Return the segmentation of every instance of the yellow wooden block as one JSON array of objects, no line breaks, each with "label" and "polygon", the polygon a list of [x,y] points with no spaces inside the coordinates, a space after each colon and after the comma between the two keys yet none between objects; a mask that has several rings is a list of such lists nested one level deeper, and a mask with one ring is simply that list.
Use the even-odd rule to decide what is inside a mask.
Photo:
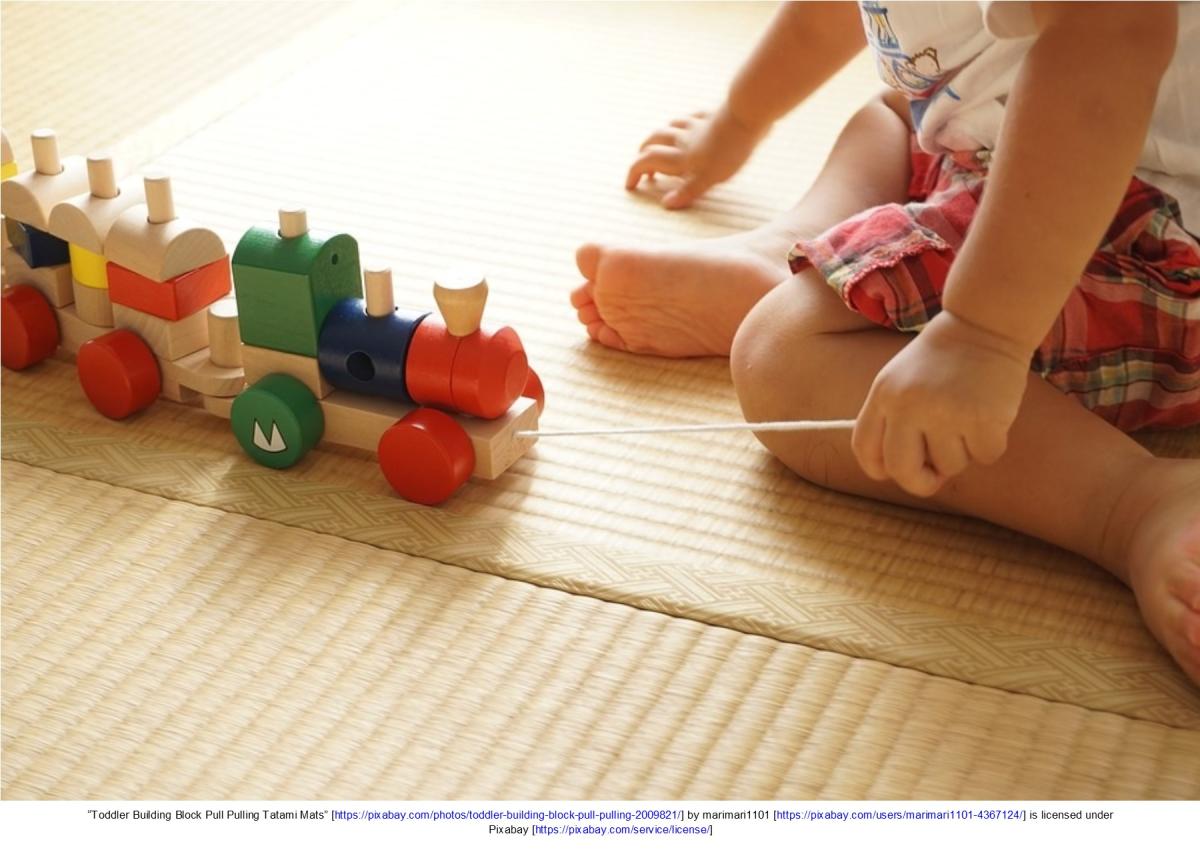
[{"label": "yellow wooden block", "polygon": [[14,176],[18,173],[18,165],[14,162],[7,162],[0,166],[0,180],[6,180]]},{"label": "yellow wooden block", "polygon": [[77,279],[73,284],[74,302],[77,313],[82,320],[99,327],[109,328],[113,326],[112,306],[107,289],[100,289],[83,285]]},{"label": "yellow wooden block", "polygon": [[321,374],[318,359],[297,354],[242,344],[241,348],[243,365],[247,385],[252,385],[267,374],[284,373],[292,376],[303,382],[318,399],[324,398],[329,395],[333,388]]},{"label": "yellow wooden block", "polygon": [[101,289],[108,289],[107,262],[103,256],[74,243],[69,243],[69,249],[70,263],[74,279],[79,283],[85,286]]},{"label": "yellow wooden block", "polygon": [[165,360],[172,361],[207,347],[207,311],[201,310],[180,320],[174,321],[147,314],[116,303],[113,307],[114,326],[120,328],[127,328],[139,334],[156,355]]}]

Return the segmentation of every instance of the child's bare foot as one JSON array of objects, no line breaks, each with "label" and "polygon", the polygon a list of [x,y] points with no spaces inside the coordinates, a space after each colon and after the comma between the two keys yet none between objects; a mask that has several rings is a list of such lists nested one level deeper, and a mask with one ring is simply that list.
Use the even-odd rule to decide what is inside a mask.
[{"label": "child's bare foot", "polygon": [[1200,685],[1200,461],[1156,461],[1164,472],[1153,486],[1159,494],[1143,500],[1142,517],[1132,526],[1127,553],[1128,578],[1148,627],[1194,682]]},{"label": "child's bare foot", "polygon": [[571,302],[591,337],[606,346],[635,353],[673,357],[728,356],[735,332],[753,305],[775,285],[790,275],[786,259],[791,243],[786,236],[758,230],[736,236],[665,247],[619,247],[585,244],[577,250],[577,264],[586,281],[571,293]]}]

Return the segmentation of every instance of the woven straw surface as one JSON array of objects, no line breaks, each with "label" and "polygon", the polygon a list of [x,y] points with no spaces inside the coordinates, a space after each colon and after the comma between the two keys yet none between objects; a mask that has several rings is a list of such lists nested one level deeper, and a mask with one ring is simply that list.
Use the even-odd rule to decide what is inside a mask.
[{"label": "woven straw surface", "polygon": [[[215,798],[718,798],[1195,797],[1200,743],[1195,733],[958,682],[477,573],[344,540],[8,462],[4,466],[7,529],[4,580],[4,788],[6,797]],[[50,521],[62,530],[47,540],[38,532]],[[97,549],[109,567],[97,571]]]},{"label": "woven straw surface", "polygon": [[[497,482],[472,484],[440,511],[393,499],[369,456],[325,446],[285,473],[258,468],[239,455],[225,422],[164,402],[129,423],[110,423],[90,411],[68,364],[53,361],[24,374],[4,373],[4,457],[21,472],[89,492],[96,486],[119,508],[110,523],[5,506],[5,795],[112,796],[1194,796],[1200,698],[1144,631],[1128,591],[1077,557],[980,522],[924,514],[842,496],[794,480],[746,437],[724,435],[545,442]],[[567,304],[574,246],[588,238],[661,240],[723,234],[760,223],[802,191],[843,121],[874,88],[868,63],[858,61],[777,130],[745,172],[687,215],[671,215],[619,187],[632,150],[648,131],[673,114],[710,104],[770,12],[761,6],[566,5],[409,6],[307,59],[297,40],[278,46],[273,71],[296,69],[268,87],[270,74],[230,71],[245,105],[218,109],[202,91],[186,107],[188,139],[158,123],[130,131],[129,150],[147,150],[174,175],[179,208],[234,241],[249,224],[269,221],[279,202],[304,201],[312,224],[356,234],[365,257],[392,263],[402,304],[430,309],[430,277],[448,264],[482,264],[492,285],[489,319],[517,327],[549,392],[545,428],[722,421],[738,415],[724,362],[640,359],[588,346]],[[171,512],[169,527],[197,542],[205,529],[236,527],[238,541],[162,550],[169,588],[203,575],[230,606],[295,607],[308,626],[283,630],[274,616],[221,617],[221,609],[166,607],[153,628],[155,653],[130,655],[125,605],[152,586],[120,552],[125,514]],[[20,536],[96,542],[75,555],[113,596],[84,593],[89,613],[64,633],[61,607]],[[417,613],[392,606],[369,637],[345,611],[375,604],[371,582],[337,567],[342,558],[420,585]],[[57,122],[75,88],[49,107],[5,66],[4,108],[10,130]],[[60,639],[110,654],[121,663],[75,702],[84,674]],[[394,650],[368,675],[339,679],[337,659],[386,636]],[[523,676],[510,694],[472,664],[481,640]],[[1194,432],[1154,438],[1160,453],[1200,456]],[[424,720],[385,730],[379,717],[397,702]],[[534,746],[551,716],[573,732],[552,747]],[[275,676],[239,701],[237,687],[280,657]],[[244,733],[216,739],[204,722],[223,716]],[[478,605],[447,606],[446,598],[479,582]],[[108,706],[101,732],[88,726],[90,698]],[[499,732],[532,712],[527,734],[504,738]],[[281,749],[287,728],[302,729],[306,747]],[[434,691],[404,685],[438,670]],[[187,656],[213,668],[163,667]],[[430,622],[436,640],[407,642]],[[531,600],[506,608],[487,594]],[[145,694],[174,693],[171,709]]]}]

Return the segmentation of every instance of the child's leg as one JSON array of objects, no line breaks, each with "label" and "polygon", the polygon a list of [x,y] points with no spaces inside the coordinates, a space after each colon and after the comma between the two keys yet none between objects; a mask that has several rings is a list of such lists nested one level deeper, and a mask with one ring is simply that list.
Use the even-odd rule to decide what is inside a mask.
[{"label": "child's leg", "polygon": [[[1021,411],[1011,431],[1008,452],[993,467],[974,466],[929,500],[915,498],[892,484],[876,482],[862,472],[850,448],[849,432],[763,433],[759,439],[789,467],[808,480],[839,490],[897,503],[973,515],[1040,538],[1083,555],[1100,564],[1134,589],[1148,626],[1194,681],[1200,682],[1200,461],[1159,460],[1130,438],[1032,374]],[[878,371],[911,337],[875,326],[847,308],[818,274],[809,269],[776,288],[759,302],[737,333],[731,358],[733,376],[747,420],[855,418]]]},{"label": "child's leg", "polygon": [[731,237],[662,247],[586,244],[577,251],[577,264],[586,281],[572,293],[572,303],[592,338],[613,348],[668,356],[728,355],[733,336],[742,319],[763,295],[788,276],[787,254],[800,236],[813,236],[861,211],[882,204],[906,201],[910,169],[910,131],[889,95],[874,98],[849,120],[811,189],[795,207],[761,228]]}]

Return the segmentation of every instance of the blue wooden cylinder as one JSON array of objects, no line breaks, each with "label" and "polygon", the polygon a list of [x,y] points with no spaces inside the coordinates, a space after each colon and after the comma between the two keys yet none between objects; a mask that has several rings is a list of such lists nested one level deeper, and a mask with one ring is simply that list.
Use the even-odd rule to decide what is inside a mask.
[{"label": "blue wooden cylinder", "polygon": [[409,346],[415,330],[428,313],[412,313],[398,310],[386,316],[372,317],[367,314],[364,299],[349,298],[338,302],[329,312],[321,327],[318,344],[318,359],[322,375],[336,388],[354,392],[386,397],[412,403],[406,387],[405,374]]}]

